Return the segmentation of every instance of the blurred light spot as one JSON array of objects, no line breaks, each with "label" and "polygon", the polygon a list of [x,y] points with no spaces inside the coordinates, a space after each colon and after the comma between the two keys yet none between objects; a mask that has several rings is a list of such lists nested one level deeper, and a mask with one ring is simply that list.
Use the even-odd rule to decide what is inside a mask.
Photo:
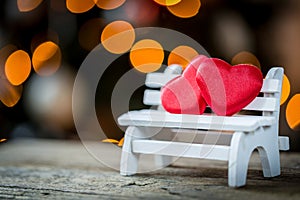
[{"label": "blurred light spot", "polygon": [[134,42],[135,38],[135,32],[131,24],[127,22],[123,21],[114,21],[106,26],[103,31],[101,35],[101,41],[106,50],[107,50],[112,53],[119,54],[121,54],[127,52],[132,46]]},{"label": "blurred light spot", "polygon": [[84,23],[81,27],[78,34],[78,38],[80,46],[86,50],[90,51],[91,50],[100,43],[99,39],[101,35],[101,33],[100,28],[101,28],[103,24],[103,20],[99,18],[93,18],[95,19],[91,19]]},{"label": "blurred light spot", "polygon": [[31,69],[31,61],[29,56],[29,54],[22,50],[18,50],[14,52],[7,58],[5,65],[5,74],[10,83],[14,85],[19,85],[23,83],[28,77],[30,75]]},{"label": "blurred light spot", "polygon": [[161,5],[166,6],[170,6],[178,4],[178,3],[182,1],[180,0],[154,0],[155,2]]},{"label": "blurred light spot", "polygon": [[154,26],[156,21],[157,20],[160,13],[159,8],[161,7],[155,3],[155,2],[147,0],[126,0],[128,1],[124,4],[125,14],[126,14],[125,19],[127,19],[135,26],[139,26],[137,27],[144,26]]},{"label": "blurred light spot", "polygon": [[283,78],[282,89],[282,93],[280,103],[281,106],[286,101],[290,93],[290,83],[288,77],[284,74]]},{"label": "blurred light spot", "polygon": [[82,13],[86,12],[92,8],[95,4],[94,0],[66,0],[66,5],[67,9],[73,13]]},{"label": "blurred light spot", "polygon": [[157,70],[160,68],[164,58],[164,52],[162,46],[156,41],[148,39],[143,39],[145,40],[141,40],[135,44],[132,48],[130,52],[130,61],[134,68],[141,72],[146,73],[152,72]]},{"label": "blurred light spot", "polygon": [[189,18],[194,16],[197,15],[198,12],[200,8],[201,4],[200,0],[182,0],[182,1],[175,5],[171,6],[167,6],[168,10],[174,15],[181,18]]},{"label": "blurred light spot", "polygon": [[102,141],[102,142],[107,143],[112,143],[117,144],[120,142],[114,139],[105,139],[103,140]]},{"label": "blurred light spot", "polygon": [[61,64],[61,51],[58,45],[50,41],[48,41],[39,45],[35,50],[32,57],[32,62],[35,72],[42,76],[47,76],[51,75],[57,71]]},{"label": "blurred light spot", "polygon": [[109,10],[117,8],[124,4],[124,2],[127,0],[94,0],[97,1],[96,5],[100,8],[107,10]]},{"label": "blurred light spot", "polygon": [[50,29],[46,30],[48,31],[37,33],[39,34],[34,35],[33,39],[32,37],[31,46],[31,52],[33,53],[36,48],[42,43],[46,41],[52,41],[57,44],[59,43],[59,37],[57,33],[57,32],[54,31]]},{"label": "blurred light spot", "polygon": [[23,89],[23,87],[22,85],[16,86],[12,85],[8,80],[4,78],[0,78],[0,99],[3,104],[8,107],[12,107],[17,104],[21,97]]},{"label": "blurred light spot", "polygon": [[17,47],[13,45],[9,44],[0,49],[0,78],[6,78],[5,73],[5,64],[7,59],[13,52],[17,50]]},{"label": "blurred light spot", "polygon": [[7,139],[3,138],[4,139],[0,139],[0,143],[7,141]]},{"label": "blurred light spot", "polygon": [[118,146],[122,147],[124,143],[124,137],[122,138],[121,139],[118,144]]},{"label": "blurred light spot", "polygon": [[243,52],[240,52],[233,57],[231,63],[232,65],[243,64],[251,64],[257,66],[260,70],[261,68],[261,66],[259,61],[255,55],[251,53],[246,51],[241,51]]},{"label": "blurred light spot", "polygon": [[33,10],[39,6],[43,0],[17,0],[17,5],[20,12],[28,12]]},{"label": "blurred light spot", "polygon": [[194,49],[188,46],[179,46],[172,50],[168,58],[168,66],[173,64],[177,64],[180,65],[185,69],[188,64],[192,61],[192,59],[198,55],[198,52]]},{"label": "blurred light spot", "polygon": [[24,92],[24,107],[31,119],[35,121],[42,126],[46,127],[48,129],[63,130],[71,128],[73,126],[72,111],[72,90],[74,81],[73,78],[73,73],[63,68],[56,73],[51,76],[43,77],[39,76],[35,74],[31,77]]},{"label": "blurred light spot", "polygon": [[296,130],[300,130],[300,94],[295,94],[290,100],[287,105],[286,112],[286,119],[288,124],[291,129]]}]

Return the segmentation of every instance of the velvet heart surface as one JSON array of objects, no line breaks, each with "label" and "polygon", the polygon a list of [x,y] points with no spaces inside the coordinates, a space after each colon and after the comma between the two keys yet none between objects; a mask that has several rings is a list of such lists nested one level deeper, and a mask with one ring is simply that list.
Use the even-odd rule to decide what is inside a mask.
[{"label": "velvet heart surface", "polygon": [[196,76],[196,80],[201,91],[202,96],[206,102],[217,115],[226,116],[230,116],[240,111],[252,101],[256,98],[260,91],[263,83],[263,76],[260,70],[256,66],[248,64],[240,64],[233,66],[224,61],[220,59],[214,58],[207,58],[202,61],[198,69]]},{"label": "velvet heart surface", "polygon": [[170,81],[162,88],[161,93],[161,99],[162,105],[167,112],[178,114],[202,114],[204,111],[207,105],[202,97],[199,86],[196,81],[196,76],[197,70],[203,60],[204,60],[208,57],[201,55],[193,59],[189,65],[187,66],[182,75]]}]

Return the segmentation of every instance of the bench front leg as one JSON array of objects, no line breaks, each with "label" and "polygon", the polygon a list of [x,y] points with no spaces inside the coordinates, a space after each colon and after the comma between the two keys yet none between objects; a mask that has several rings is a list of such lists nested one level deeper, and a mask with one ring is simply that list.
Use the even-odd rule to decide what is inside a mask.
[{"label": "bench front leg", "polygon": [[127,128],[125,133],[123,146],[122,148],[122,152],[120,164],[120,174],[126,176],[128,176],[133,175],[137,173],[138,167],[139,154],[135,153],[134,152],[133,154],[132,145],[133,140],[138,139],[134,136],[140,134],[135,132],[141,131],[136,127],[133,127],[131,126]]}]

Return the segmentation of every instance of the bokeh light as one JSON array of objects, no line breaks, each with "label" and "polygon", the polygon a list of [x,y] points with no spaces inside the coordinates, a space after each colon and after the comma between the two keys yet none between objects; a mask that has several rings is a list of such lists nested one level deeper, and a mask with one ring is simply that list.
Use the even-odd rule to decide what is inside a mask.
[{"label": "bokeh light", "polygon": [[171,51],[169,56],[168,59],[168,66],[172,64],[176,64],[180,65],[185,69],[188,64],[192,61],[192,59],[198,55],[198,52],[194,49],[188,46],[183,46],[183,45],[177,47]]},{"label": "bokeh light", "polygon": [[164,54],[163,47],[157,41],[149,39],[146,39],[142,40],[138,41],[140,42],[135,43],[130,52],[130,61],[134,68],[141,72],[146,73],[152,72],[158,70],[161,66],[162,63],[164,59]]},{"label": "bokeh light", "polygon": [[86,12],[92,8],[93,8],[95,4],[94,0],[66,0],[66,5],[67,9],[73,13],[82,13]]},{"label": "bokeh light", "polygon": [[131,23],[136,27],[147,26],[155,26],[156,23],[158,19],[160,12],[160,6],[154,2],[150,0],[142,0],[144,1],[138,0],[127,0],[127,1],[124,5],[123,9],[125,10],[125,14],[124,19],[128,20]]},{"label": "bokeh light", "polygon": [[259,61],[255,55],[250,52],[246,51],[242,51],[238,53],[232,58],[231,64],[233,65],[242,64],[251,64],[256,66],[261,69],[261,66]]},{"label": "bokeh light", "polygon": [[34,74],[30,79],[26,85],[26,89],[24,92],[24,106],[30,118],[48,129],[65,130],[71,127],[73,123],[72,114],[72,108],[71,104],[72,100],[72,90],[74,82],[73,77],[73,73],[65,68],[63,68],[51,76],[44,77]]},{"label": "bokeh light", "polygon": [[8,139],[3,138],[1,140],[0,138],[0,143],[4,142]]},{"label": "bokeh light", "polygon": [[32,61],[33,67],[36,73],[42,76],[47,76],[51,75],[57,71],[61,64],[61,60],[62,54],[61,56],[61,51],[58,45],[51,41],[47,41],[39,45],[35,50],[32,57]]},{"label": "bokeh light", "polygon": [[135,33],[134,29],[131,24],[125,21],[114,21],[106,26],[103,30],[101,36],[101,42],[105,49],[110,52],[116,54],[121,54],[127,52],[132,46],[134,42],[135,38]]},{"label": "bokeh light", "polygon": [[10,83],[14,85],[19,85],[23,83],[28,77],[30,75],[31,69],[31,61],[29,56],[28,53],[22,50],[18,50],[14,52],[7,58],[7,59],[5,63],[5,74]]},{"label": "bokeh light", "polygon": [[17,5],[20,12],[28,12],[33,10],[39,6],[42,2],[44,0],[17,0]]},{"label": "bokeh light", "polygon": [[16,86],[12,85],[8,80],[4,78],[0,78],[0,99],[3,104],[8,107],[12,107],[17,104],[21,97],[23,89],[23,87],[22,85]]},{"label": "bokeh light", "polygon": [[170,6],[178,4],[178,3],[182,1],[180,0],[154,0],[155,2],[161,5],[166,6]]},{"label": "bokeh light", "polygon": [[5,77],[6,79],[5,72],[5,64],[7,59],[13,52],[17,50],[17,47],[11,44],[9,44],[5,46],[0,49],[0,78],[4,78]]},{"label": "bokeh light", "polygon": [[91,50],[100,43],[100,40],[99,39],[101,35],[101,31],[100,31],[103,26],[104,23],[102,19],[98,18],[94,18],[87,21],[81,26],[78,34],[78,38],[80,46],[84,49],[89,51]]},{"label": "bokeh light", "polygon": [[94,0],[96,1],[96,5],[100,8],[107,10],[110,10],[115,9],[119,7],[124,4],[124,2],[127,0]]},{"label": "bokeh light", "polygon": [[282,93],[280,103],[281,106],[286,101],[290,93],[290,83],[288,77],[284,74],[283,78],[282,89]]},{"label": "bokeh light", "polygon": [[290,100],[287,105],[286,112],[286,119],[288,124],[291,129],[296,130],[294,131],[300,130],[300,94],[295,94]]},{"label": "bokeh light", "polygon": [[169,6],[167,6],[168,10],[174,15],[181,18],[189,18],[195,16],[199,11],[201,4],[200,0],[182,0],[182,1],[175,5]]}]

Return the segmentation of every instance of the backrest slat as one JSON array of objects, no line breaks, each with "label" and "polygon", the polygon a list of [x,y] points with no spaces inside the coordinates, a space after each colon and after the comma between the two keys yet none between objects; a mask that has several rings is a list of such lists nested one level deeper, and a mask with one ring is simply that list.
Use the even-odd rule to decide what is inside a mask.
[{"label": "backrest slat", "polygon": [[166,84],[166,83],[180,75],[178,74],[174,74],[156,73],[149,73],[148,75],[147,73],[145,84],[147,87],[154,88],[160,88]]},{"label": "backrest slat", "polygon": [[[250,104],[246,106],[243,110],[247,110],[266,111],[277,111],[277,105],[276,107],[277,100],[276,98],[268,97],[256,97]],[[144,104],[147,105],[161,105],[160,92],[161,91],[155,90],[149,90],[149,89],[145,91],[144,96]]]}]

